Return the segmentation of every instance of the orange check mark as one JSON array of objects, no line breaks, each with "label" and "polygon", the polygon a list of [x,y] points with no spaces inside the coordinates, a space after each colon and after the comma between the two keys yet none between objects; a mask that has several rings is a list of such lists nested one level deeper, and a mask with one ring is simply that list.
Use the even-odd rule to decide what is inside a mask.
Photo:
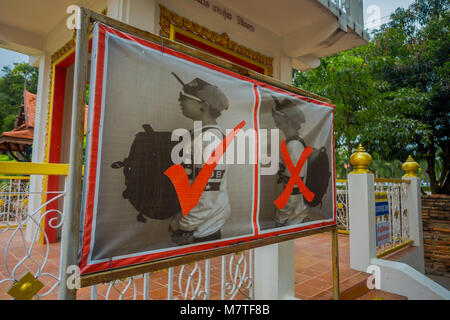
[{"label": "orange check mark", "polygon": [[173,165],[166,170],[163,174],[167,175],[173,184],[178,196],[183,216],[185,216],[197,205],[204,190],[215,168],[225,152],[230,143],[232,142],[238,132],[246,123],[243,121],[234,128],[217,147],[203,166],[195,180],[191,185],[184,169],[182,165],[178,164]]}]

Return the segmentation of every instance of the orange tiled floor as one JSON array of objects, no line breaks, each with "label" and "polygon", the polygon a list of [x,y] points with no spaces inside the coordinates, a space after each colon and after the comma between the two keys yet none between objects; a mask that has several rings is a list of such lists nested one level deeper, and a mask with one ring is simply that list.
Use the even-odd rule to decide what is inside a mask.
[{"label": "orange tiled floor", "polygon": [[[302,238],[295,240],[295,293],[297,298],[304,299],[309,299],[320,296],[332,288],[331,247],[331,233],[327,232]],[[27,270],[31,270],[35,274],[45,257],[48,256],[47,263],[41,272],[53,274],[58,274],[59,258],[59,243],[49,245],[48,253],[45,246],[34,245],[31,256],[34,260],[28,259],[21,264],[15,271],[19,278]],[[6,245],[12,231],[0,232],[0,281],[8,276],[8,269],[11,273],[14,267],[24,256],[25,250],[20,233],[16,234],[9,247],[6,264],[3,259]],[[347,235],[339,235],[339,256],[340,282],[355,279],[362,274],[349,268],[349,240]],[[167,299],[168,275],[167,271],[151,272],[149,288],[149,299]],[[221,299],[221,257],[211,259],[210,286],[211,290],[210,299]],[[55,283],[55,279],[47,275],[40,278],[46,285],[39,294],[47,292]],[[11,299],[6,292],[11,282],[0,283],[0,300]],[[83,288],[78,291],[77,299],[90,299],[91,288]],[[137,299],[143,299],[143,280],[136,280],[136,287]],[[178,272],[180,267],[175,268],[174,297],[181,297],[178,288]],[[107,286],[98,284],[98,294],[97,299],[104,299],[107,293]],[[57,290],[53,290],[50,294],[41,299],[57,299]],[[118,298],[119,292],[113,288],[110,292],[110,299]],[[131,299],[133,290],[128,290],[123,299]],[[237,298],[245,298],[246,290],[237,294]],[[119,284],[116,288],[120,290],[124,288],[124,284]]]}]

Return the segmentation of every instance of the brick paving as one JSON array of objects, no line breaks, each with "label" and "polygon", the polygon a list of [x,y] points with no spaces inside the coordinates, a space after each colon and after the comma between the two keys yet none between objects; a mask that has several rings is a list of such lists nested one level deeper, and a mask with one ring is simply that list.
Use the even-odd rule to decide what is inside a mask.
[{"label": "brick paving", "polygon": [[[295,240],[295,296],[300,299],[330,299],[332,290],[331,239],[331,233],[327,232],[302,238]],[[31,256],[33,260],[29,259],[23,261],[15,271],[18,278],[28,270],[35,274],[47,255],[49,257],[41,273],[58,274],[60,243],[50,244],[47,253],[46,246],[34,244]],[[26,252],[20,232],[16,233],[9,247],[6,264],[3,259],[6,245],[13,230],[5,231],[0,230],[0,281],[8,276],[8,270],[13,271],[16,264],[20,262]],[[339,234],[339,261],[341,292],[347,287],[366,280],[366,274],[350,269],[349,262],[349,241],[348,236]],[[149,299],[167,299],[168,285],[168,273],[166,269],[150,274],[149,293]],[[210,286],[210,299],[221,299],[221,257],[211,259]],[[143,299],[143,282],[141,278],[135,281],[136,290],[127,290],[122,299],[132,299],[135,292],[137,299]],[[45,286],[39,293],[46,293],[56,282],[50,275],[40,277]],[[125,283],[120,283],[109,291],[109,299],[116,299],[120,297],[120,290],[125,289]],[[0,301],[11,298],[6,292],[7,288],[12,284],[9,280],[0,284]],[[173,285],[174,298],[182,298],[178,289],[178,273],[181,267],[176,267]],[[77,299],[91,299],[91,288],[81,288],[77,294]],[[108,293],[107,285],[99,284],[97,288],[97,299],[104,299]],[[54,290],[40,299],[57,299],[57,290]],[[244,289],[235,296],[239,299],[245,298],[249,291]],[[188,271],[192,270],[193,266],[187,266]]]}]

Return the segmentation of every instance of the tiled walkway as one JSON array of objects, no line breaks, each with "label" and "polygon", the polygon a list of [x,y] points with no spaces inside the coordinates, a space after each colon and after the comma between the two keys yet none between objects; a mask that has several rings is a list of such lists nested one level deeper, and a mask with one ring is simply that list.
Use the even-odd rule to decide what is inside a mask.
[{"label": "tiled walkway", "polygon": [[[327,232],[298,239],[295,242],[295,258],[296,282],[295,289],[296,297],[302,299],[312,299],[320,297],[332,290],[332,266],[331,259],[332,255],[331,236],[331,232]],[[349,249],[349,239],[347,235],[339,235],[338,244],[339,242],[339,269],[340,283],[352,281],[360,281],[362,273],[354,270],[350,270]]]},{"label": "tiled walkway", "polygon": [[[331,233],[327,232],[302,238],[295,240],[295,294],[298,299],[330,299],[332,290],[331,243]],[[33,260],[27,259],[17,268],[16,273],[19,277],[29,268],[35,273],[47,254],[48,260],[44,268],[43,272],[56,275],[58,271],[59,261],[59,243],[50,245],[48,253],[43,245],[35,245],[31,256]],[[2,232],[0,231],[0,281],[8,276],[7,268],[11,271],[25,254],[25,250],[20,233],[17,233],[9,247],[6,264],[5,266],[4,258],[5,247],[12,231]],[[341,291],[353,284],[359,283],[365,279],[366,275],[350,269],[349,264],[349,240],[347,235],[339,235],[339,260]],[[168,275],[167,270],[150,273],[149,294],[150,299],[167,299]],[[211,292],[210,299],[221,299],[221,258],[215,258],[211,260],[210,284]],[[137,293],[136,299],[143,299],[143,282],[140,278],[136,282],[136,290],[128,290],[124,295],[123,299],[133,299],[133,292]],[[40,279],[45,282],[45,286],[39,293],[46,293],[55,283],[55,279],[50,276],[44,276]],[[11,282],[0,283],[0,300],[11,299],[6,292]],[[83,288],[78,291],[77,299],[90,299],[91,288]],[[175,268],[174,293],[175,298],[181,298],[178,289],[178,272],[180,267]],[[99,284],[97,299],[104,299],[107,292],[107,287]],[[119,296],[119,291],[112,288],[109,298],[114,299]],[[56,289],[50,294],[41,299],[57,299]],[[242,290],[236,297],[245,298],[246,290]],[[122,283],[117,285],[117,289],[121,290],[126,286]]]}]

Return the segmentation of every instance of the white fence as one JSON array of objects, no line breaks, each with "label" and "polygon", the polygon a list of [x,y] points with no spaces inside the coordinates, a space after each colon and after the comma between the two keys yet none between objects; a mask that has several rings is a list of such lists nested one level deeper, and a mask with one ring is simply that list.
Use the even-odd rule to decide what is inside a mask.
[{"label": "white fence", "polygon": [[[34,296],[37,300],[51,295],[59,284],[58,261],[59,253],[59,246],[50,245],[45,230],[45,222],[49,213],[55,216],[47,221],[49,228],[56,229],[61,228],[62,212],[54,209],[46,210],[48,205],[64,197],[64,191],[53,192],[47,201],[47,193],[37,192],[30,193],[28,179],[15,179],[8,178],[2,179],[8,182],[3,184],[2,196],[3,205],[0,214],[2,225],[0,232],[0,242],[2,251],[0,255],[3,264],[0,269],[0,298],[5,291],[10,295],[23,299]],[[41,204],[30,210],[28,200],[31,194],[38,194],[42,200]],[[34,229],[30,241],[26,241],[26,228]]]},{"label": "white fence", "polygon": [[[65,198],[65,190],[53,192],[34,192],[42,201],[32,209],[27,201],[30,197],[28,177],[19,177],[3,176],[1,182],[0,205],[0,220],[2,224],[0,231],[0,257],[3,264],[0,268],[0,299],[56,299],[61,278],[60,269],[60,243],[50,243],[47,232],[52,229],[61,229],[63,222],[63,212],[48,205]],[[137,276],[79,289],[78,299],[182,299],[186,300],[195,299],[254,299],[253,281],[254,267],[253,249],[218,257]],[[26,227],[31,229],[31,239],[26,239]],[[45,217],[52,215],[51,220]]]},{"label": "white fence", "polygon": [[[407,188],[408,180],[394,179],[375,179],[374,187],[376,192],[386,192],[388,198],[389,208],[389,214],[385,216],[377,217],[375,222],[389,221],[390,229],[390,239],[389,243],[383,244],[377,246],[377,253],[381,255],[388,250],[405,243],[410,240],[409,223],[408,219],[407,200]],[[339,230],[343,233],[347,233],[351,232],[349,227],[348,208],[348,180],[337,180],[336,187],[336,202],[337,219]]]},{"label": "white fence", "polygon": [[29,177],[21,176],[0,176],[0,228],[9,228],[16,225],[26,217],[26,212],[28,208],[29,182]]},{"label": "white fence", "polygon": [[[56,213],[56,217],[47,222],[50,228],[61,228],[63,213],[55,209],[47,210],[48,203],[64,199],[65,191],[55,192],[54,197],[48,202],[41,192],[41,203],[32,211],[28,211],[29,184],[27,179],[8,179],[3,179],[1,198],[2,199],[0,216],[5,226],[0,230],[4,267],[1,271],[4,275],[0,282],[0,295],[21,283],[22,276],[28,271],[43,284],[41,288],[31,296],[37,299],[49,298],[56,299],[60,279],[59,272],[59,243],[49,244],[45,231],[45,217],[49,214]],[[187,299],[254,299],[254,249],[239,253],[235,253],[137,276],[80,289],[78,293],[78,299]],[[386,192],[389,200],[389,215],[384,218],[389,220],[391,227],[391,243],[377,247],[377,253],[381,254],[390,249],[409,240],[408,216],[406,207],[407,195],[406,189],[407,181],[399,180],[375,179],[375,192]],[[340,229],[349,232],[348,213],[348,189],[347,180],[337,180],[337,218]],[[25,225],[34,226],[31,243],[25,240]]]}]

